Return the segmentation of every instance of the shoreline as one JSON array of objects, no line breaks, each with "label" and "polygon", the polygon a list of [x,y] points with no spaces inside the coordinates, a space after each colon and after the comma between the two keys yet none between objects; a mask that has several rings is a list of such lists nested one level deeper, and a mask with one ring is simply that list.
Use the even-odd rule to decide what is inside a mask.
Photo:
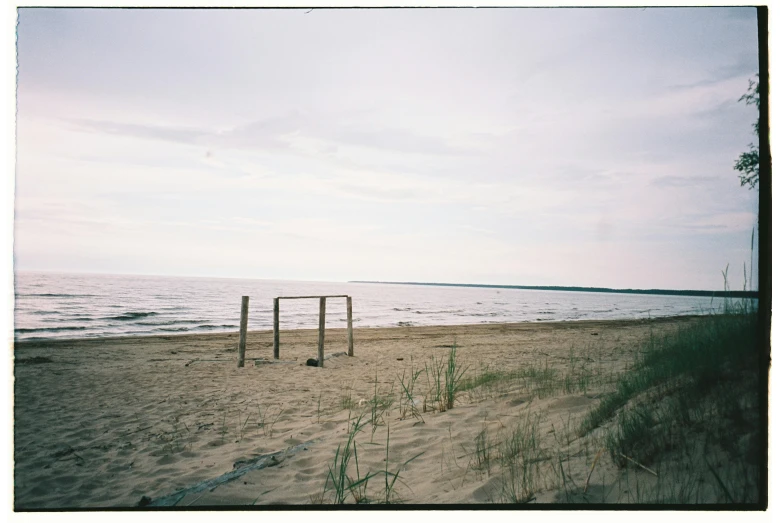
[{"label": "shoreline", "polygon": [[[513,322],[506,322],[462,324],[367,327],[352,327],[356,336],[359,332],[389,330],[393,331],[404,330],[410,331],[432,329],[441,329],[470,330],[483,328],[489,330],[502,326],[514,330],[527,328],[551,328],[572,325],[638,325],[652,323],[664,323],[684,321],[716,315],[709,313],[705,314],[694,314],[661,316],[641,318],[590,319]],[[187,332],[164,334],[158,333],[125,335],[121,336],[69,337],[26,339],[20,340],[12,339],[11,343],[14,348],[30,348],[40,345],[83,343],[124,342],[139,340],[158,341],[184,340],[191,338],[201,339],[229,337],[238,337],[238,330],[216,332]],[[273,329],[247,330],[247,337],[273,336]],[[303,329],[281,329],[280,335],[287,333],[318,333],[318,328],[307,328]],[[329,333],[342,334],[346,332],[346,327],[327,327],[325,331],[326,339]]]}]

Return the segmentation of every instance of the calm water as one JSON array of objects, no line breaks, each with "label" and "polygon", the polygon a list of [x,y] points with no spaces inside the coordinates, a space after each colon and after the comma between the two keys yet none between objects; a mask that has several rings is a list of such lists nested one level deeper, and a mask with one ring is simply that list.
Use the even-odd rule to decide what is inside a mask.
[{"label": "calm water", "polygon": [[[379,327],[405,325],[440,325],[597,319],[624,319],[707,313],[723,300],[692,297],[473,288],[228,279],[16,272],[15,335],[16,340],[231,331],[239,329],[241,295],[250,295],[249,330],[271,329],[273,320],[273,297],[288,295],[347,294],[353,296],[353,320],[356,327]],[[281,329],[317,328],[319,307],[317,300],[281,300]],[[326,327],[342,327],[346,325],[345,299],[330,299],[327,304]]]}]

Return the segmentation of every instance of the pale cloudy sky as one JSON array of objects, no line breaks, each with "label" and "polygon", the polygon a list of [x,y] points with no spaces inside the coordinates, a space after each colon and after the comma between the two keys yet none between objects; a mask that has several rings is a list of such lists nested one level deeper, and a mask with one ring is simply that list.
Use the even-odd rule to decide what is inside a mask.
[{"label": "pale cloudy sky", "polygon": [[756,110],[737,101],[758,69],[756,13],[752,8],[643,9],[275,10],[191,10],[19,9],[15,269],[341,281],[358,279],[513,284],[722,289],[721,271],[730,263],[733,287],[742,287],[742,262],[750,263],[750,240],[757,213],[757,193],[740,186],[732,163],[751,141]]}]

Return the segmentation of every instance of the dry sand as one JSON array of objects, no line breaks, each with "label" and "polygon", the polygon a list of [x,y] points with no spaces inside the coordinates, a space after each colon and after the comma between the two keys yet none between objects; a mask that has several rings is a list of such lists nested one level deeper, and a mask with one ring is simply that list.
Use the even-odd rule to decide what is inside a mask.
[{"label": "dry sand", "polygon": [[[354,330],[355,356],[329,358],[324,369],[305,366],[305,359],[316,356],[316,330],[281,332],[281,363],[255,365],[254,359],[272,358],[272,334],[266,331],[248,333],[247,367],[239,369],[236,364],[237,334],[190,335],[17,343],[15,347],[15,509],[136,506],[144,496],[154,500],[234,470],[235,463],[305,443],[296,454],[278,457],[269,467],[251,471],[220,486],[184,496],[176,506],[272,504],[308,504],[321,501],[328,470],[338,447],[346,441],[347,419],[368,408],[376,386],[381,396],[392,391],[395,399],[374,432],[369,424],[356,440],[361,473],[384,470],[388,425],[390,430],[389,469],[393,471],[416,454],[424,453],[403,468],[392,499],[409,503],[482,503],[501,500],[501,473],[475,467],[475,439],[483,428],[496,432],[531,414],[541,416],[540,436],[552,447],[598,399],[598,390],[539,398],[512,387],[460,394],[453,410],[421,413],[425,423],[399,410],[399,376],[435,357],[446,357],[453,342],[458,344],[457,358],[470,375],[486,367],[505,370],[544,365],[564,371],[574,365],[589,364],[606,376],[625,370],[651,327],[657,333],[697,319],[682,317],[652,320],[508,324],[434,327],[363,328]],[[567,479],[583,486],[597,450],[580,442],[567,453]],[[616,469],[604,458],[591,479],[590,494],[606,496],[608,486],[615,483]],[[561,502],[560,485],[549,479],[540,479],[535,488],[535,502]],[[346,350],[345,330],[326,331],[326,354]],[[367,495],[375,500],[384,499],[384,477],[378,476],[369,481]],[[424,372],[415,389],[422,395],[426,386]],[[34,363],[36,357],[50,358],[52,362]]]}]

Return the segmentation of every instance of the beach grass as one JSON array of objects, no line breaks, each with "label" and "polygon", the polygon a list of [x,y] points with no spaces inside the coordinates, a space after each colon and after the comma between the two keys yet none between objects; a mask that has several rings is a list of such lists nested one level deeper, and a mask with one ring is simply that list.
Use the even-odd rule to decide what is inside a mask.
[{"label": "beach grass", "polygon": [[[757,501],[757,482],[759,462],[758,438],[760,425],[758,380],[759,360],[757,333],[757,313],[745,302],[733,307],[724,307],[724,312],[705,317],[700,321],[662,336],[652,334],[638,352],[634,366],[619,378],[615,390],[606,396],[583,420],[579,429],[580,436],[602,429],[604,447],[619,468],[633,467],[650,471],[652,463],[665,464],[674,456],[677,467],[667,467],[668,473],[658,481],[652,492],[632,491],[635,501],[693,502],[706,497],[699,491],[716,486],[715,500],[726,503],[753,503]],[[717,461],[721,469],[712,464],[711,460]],[[684,468],[695,472],[684,474]]]},{"label": "beach grass", "polygon": [[562,394],[585,393],[593,389],[602,388],[612,382],[614,378],[610,373],[602,372],[598,366],[588,362],[587,356],[581,356],[577,364],[573,358],[570,365],[563,369],[554,368],[546,361],[529,364],[517,369],[502,370],[483,366],[471,376],[463,376],[457,390],[469,392],[471,398],[481,398],[490,397],[513,390],[529,394],[531,397],[544,398]]},{"label": "beach grass", "polygon": [[[651,334],[647,342],[640,348],[634,368],[619,379],[616,390],[601,401],[598,407],[586,419],[582,427],[582,433],[591,430],[612,416],[632,399],[655,388],[655,396],[674,391],[682,391],[686,396],[679,401],[692,401],[715,391],[719,382],[735,378],[742,372],[758,372],[758,355],[756,349],[756,329],[757,315],[750,313],[732,313],[706,317],[692,326],[682,327],[675,332],[661,337]],[[717,398],[726,400],[725,391],[720,391]]]},{"label": "beach grass", "polygon": [[[326,482],[320,499],[324,500],[327,495],[332,492],[333,504],[344,504],[351,493],[356,503],[366,502],[366,495],[367,483],[376,473],[367,473],[361,477],[359,467],[359,458],[355,438],[369,422],[362,414],[354,419],[348,418],[347,440],[342,447],[341,443],[336,450],[333,462],[329,467]],[[350,476],[351,464],[354,459],[355,477]]]},{"label": "beach grass", "polygon": [[[325,484],[321,493],[309,499],[315,504],[321,504],[329,500],[336,504],[343,505],[350,499],[357,504],[385,503],[386,504],[403,502],[397,492],[396,484],[403,484],[401,473],[407,465],[422,455],[423,451],[408,459],[392,470],[390,464],[390,427],[388,423],[385,447],[384,469],[373,470],[364,468],[364,474],[360,473],[360,455],[358,439],[364,428],[372,424],[364,412],[353,418],[348,418],[346,440],[343,445],[338,445],[332,462],[329,466]],[[384,480],[379,491],[369,491],[369,483],[372,478],[381,475]]]},{"label": "beach grass", "polygon": [[[482,366],[461,382],[458,390],[471,392],[470,400],[480,402],[507,395],[507,391],[528,394],[528,400],[593,394],[601,399],[583,415],[561,417],[559,424],[547,418],[547,411],[528,411],[515,426],[490,433],[486,421],[474,437],[469,467],[479,473],[498,474],[501,486],[493,491],[492,502],[523,503],[533,500],[535,492],[550,488],[559,490],[558,502],[663,503],[756,503],[758,494],[759,442],[760,424],[758,378],[757,312],[748,304],[740,302],[661,335],[651,329],[645,342],[636,347],[634,362],[621,373],[605,372],[598,360],[572,351],[567,365],[552,367],[545,361],[524,368],[503,370]],[[609,490],[602,484],[588,495],[591,478],[604,478],[604,455],[618,468],[609,472],[613,480]],[[589,473],[584,480],[572,472],[572,464],[583,460]],[[553,438],[540,437],[544,426]]]},{"label": "beach grass", "polygon": [[418,419],[424,423],[424,419],[417,405],[418,401],[415,395],[415,387],[417,382],[424,369],[415,369],[413,356],[411,359],[411,368],[407,379],[406,367],[400,376],[396,376],[401,388],[399,404],[399,413],[401,421],[409,414]]}]

